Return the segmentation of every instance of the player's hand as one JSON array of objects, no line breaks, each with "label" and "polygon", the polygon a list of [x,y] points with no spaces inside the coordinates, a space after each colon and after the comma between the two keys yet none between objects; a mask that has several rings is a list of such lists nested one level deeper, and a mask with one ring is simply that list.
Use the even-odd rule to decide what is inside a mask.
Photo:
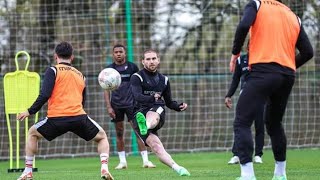
[{"label": "player's hand", "polygon": [[187,104],[186,103],[182,103],[179,107],[181,112],[182,111],[183,111],[187,109]]},{"label": "player's hand", "polygon": [[28,111],[28,110],[24,112],[18,114],[17,119],[17,120],[21,121],[28,117],[29,116],[30,116],[29,112]]},{"label": "player's hand", "polygon": [[232,74],[235,70],[236,62],[237,58],[240,56],[240,52],[239,54],[235,55],[232,54],[230,61],[230,65],[229,63],[230,67],[230,72],[232,72]]},{"label": "player's hand", "polygon": [[154,95],[155,101],[159,100],[161,97],[162,96],[158,93],[155,93]]},{"label": "player's hand", "polygon": [[230,97],[226,97],[225,99],[225,103],[226,107],[230,109],[232,106],[232,101]]},{"label": "player's hand", "polygon": [[108,113],[111,118],[115,119],[116,117],[115,113],[112,107],[108,107],[107,109]]}]

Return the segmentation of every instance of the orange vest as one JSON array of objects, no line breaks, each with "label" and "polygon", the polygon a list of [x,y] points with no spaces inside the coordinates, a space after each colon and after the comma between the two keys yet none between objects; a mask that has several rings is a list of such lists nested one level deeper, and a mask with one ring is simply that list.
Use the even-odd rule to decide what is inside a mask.
[{"label": "orange vest", "polygon": [[57,71],[56,72],[56,78],[54,87],[51,96],[48,101],[48,108],[47,117],[53,117],[74,116],[86,114],[83,108],[82,102],[83,98],[82,94],[85,87],[85,82],[84,77],[81,72],[74,68],[74,67],[63,64],[59,64],[55,66]]},{"label": "orange vest", "polygon": [[273,0],[260,0],[261,4],[258,10],[257,15],[255,21],[250,30],[250,35],[249,52],[250,56],[249,65],[260,63],[269,63],[274,62],[287,67],[291,68],[292,70],[296,70],[295,59],[295,47],[300,30],[300,24],[299,19],[288,7],[281,3],[277,1]]}]

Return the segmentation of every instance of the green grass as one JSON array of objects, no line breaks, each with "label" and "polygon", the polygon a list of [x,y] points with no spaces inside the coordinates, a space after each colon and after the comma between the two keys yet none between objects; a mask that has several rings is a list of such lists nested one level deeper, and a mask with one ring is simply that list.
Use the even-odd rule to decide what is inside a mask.
[{"label": "green grass", "polygon": [[[180,177],[172,170],[166,166],[160,163],[154,155],[150,155],[149,159],[157,165],[157,168],[153,169],[146,169],[142,168],[142,161],[140,156],[129,156],[127,159],[129,168],[125,170],[116,170],[112,169],[118,164],[118,158],[113,155],[110,159],[109,169],[116,180],[164,180],[162,179],[170,180],[183,179],[190,180],[194,179],[201,180],[229,180],[227,179],[233,180],[240,175],[240,169],[239,165],[226,165],[231,155],[230,153],[222,152],[213,152],[211,153],[198,153],[176,154],[172,154],[172,156],[176,162],[185,167],[190,171],[191,175],[190,177]],[[39,180],[83,180],[100,179],[100,165],[98,155],[97,158],[85,158],[63,159],[37,160],[37,166],[40,170],[34,173],[34,179]],[[320,149],[313,150],[309,149],[307,150],[289,150],[287,156],[287,176],[289,180],[320,180]],[[255,164],[255,173],[258,180],[269,180],[273,177],[274,163],[271,151],[265,151],[263,158],[264,164]],[[0,180],[9,180],[16,179],[21,173],[7,173],[8,166],[8,162],[0,162]]]}]

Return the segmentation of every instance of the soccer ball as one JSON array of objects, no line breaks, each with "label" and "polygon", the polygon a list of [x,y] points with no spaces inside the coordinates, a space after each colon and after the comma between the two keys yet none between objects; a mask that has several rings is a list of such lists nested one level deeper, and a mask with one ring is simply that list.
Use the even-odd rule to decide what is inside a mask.
[{"label": "soccer ball", "polygon": [[111,91],[116,89],[120,86],[121,82],[121,76],[118,71],[112,68],[105,68],[100,72],[98,76],[98,80],[99,84],[103,89]]}]

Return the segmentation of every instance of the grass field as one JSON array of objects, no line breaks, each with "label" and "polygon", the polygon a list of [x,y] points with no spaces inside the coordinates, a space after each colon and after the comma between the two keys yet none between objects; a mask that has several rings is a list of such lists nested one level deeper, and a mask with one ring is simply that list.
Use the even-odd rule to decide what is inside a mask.
[{"label": "grass field", "polygon": [[[129,156],[127,160],[129,168],[125,170],[116,170],[112,169],[118,164],[118,158],[113,155],[110,159],[109,169],[116,180],[165,180],[163,179],[170,180],[182,179],[191,180],[195,179],[208,180],[234,180],[240,173],[239,165],[227,165],[227,162],[232,154],[224,152],[220,152],[218,153],[202,153],[172,154],[173,158],[180,164],[184,166],[190,171],[191,175],[190,177],[179,177],[174,171],[160,163],[154,155],[150,155],[150,160],[154,162],[158,167],[154,169],[145,169],[141,167],[142,164],[140,156]],[[56,159],[54,159],[37,161],[38,172],[34,173],[34,179],[39,180],[89,180],[100,179],[100,170],[99,157],[95,158]],[[320,180],[320,149],[312,150],[307,150],[289,150],[287,156],[287,176],[289,180]],[[264,163],[255,165],[255,172],[258,180],[271,180],[273,175],[274,163],[271,151],[265,151],[263,158]],[[17,178],[21,173],[7,173],[8,162],[0,162],[0,180],[12,180]]]}]

